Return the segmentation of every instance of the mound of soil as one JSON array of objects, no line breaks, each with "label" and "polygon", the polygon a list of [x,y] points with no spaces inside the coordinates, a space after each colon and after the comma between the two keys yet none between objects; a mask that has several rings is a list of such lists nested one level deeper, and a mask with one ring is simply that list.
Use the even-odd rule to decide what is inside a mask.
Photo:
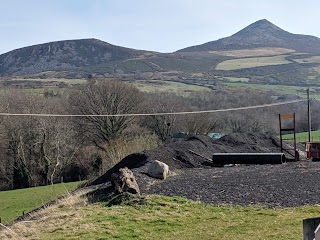
[{"label": "mound of soil", "polygon": [[[320,163],[305,161],[296,162],[279,165],[244,165],[216,168],[210,160],[213,153],[238,152],[254,152],[269,153],[280,152],[279,140],[269,135],[248,133],[228,135],[216,141],[203,136],[195,136],[181,142],[174,142],[157,149],[129,155],[113,168],[95,180],[89,186],[108,182],[112,173],[125,166],[133,170],[142,194],[160,194],[172,196],[180,196],[208,203],[223,204],[234,204],[241,205],[260,204],[273,207],[278,206],[284,207],[312,204],[319,204],[320,187],[316,183],[320,181]],[[149,163],[154,160],[159,160],[168,164],[171,172],[170,176],[165,180],[153,179],[146,174]]]},{"label": "mound of soil", "polygon": [[271,152],[280,152],[279,145],[279,140],[270,135],[255,133],[246,133],[244,134],[234,133],[217,140],[213,140],[206,136],[193,136],[184,141],[170,143],[162,147],[152,150],[132,154],[126,157],[111,169],[106,172],[105,174],[93,181],[90,185],[100,184],[110,180],[111,174],[126,166],[130,169],[135,168],[139,168],[154,160],[159,160],[167,164],[171,170],[174,170],[184,168],[193,168],[216,167],[222,166],[214,164],[210,161],[212,157],[213,153],[256,152],[266,153]]}]

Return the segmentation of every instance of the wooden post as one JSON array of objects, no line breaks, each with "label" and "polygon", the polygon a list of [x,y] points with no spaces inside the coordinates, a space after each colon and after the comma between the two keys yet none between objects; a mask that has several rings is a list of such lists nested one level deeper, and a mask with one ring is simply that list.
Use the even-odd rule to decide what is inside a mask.
[{"label": "wooden post", "polygon": [[314,218],[304,219],[303,222],[303,240],[314,240],[315,236],[315,231],[319,225],[320,223],[320,217],[318,218]]},{"label": "wooden post", "polygon": [[311,113],[310,98],[310,90],[308,87],[307,91],[308,105],[308,140],[310,143],[311,139]]},{"label": "wooden post", "polygon": [[282,129],[281,118],[281,114],[279,114],[279,124],[280,138],[280,144],[281,152],[283,152],[282,137]]}]

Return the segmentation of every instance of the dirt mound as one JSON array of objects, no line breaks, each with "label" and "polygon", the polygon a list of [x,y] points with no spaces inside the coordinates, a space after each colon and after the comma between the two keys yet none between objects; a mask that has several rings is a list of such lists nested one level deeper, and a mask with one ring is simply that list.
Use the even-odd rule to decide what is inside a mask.
[{"label": "dirt mound", "polygon": [[[320,181],[320,164],[309,161],[289,162],[284,164],[274,165],[243,165],[219,168],[214,168],[211,159],[213,153],[236,152],[257,152],[265,153],[280,152],[279,139],[267,134],[258,134],[248,133],[244,134],[234,133],[217,140],[213,140],[204,136],[194,136],[182,142],[174,142],[157,149],[129,155],[113,168],[90,184],[93,185],[108,182],[112,173],[125,166],[132,169],[140,188],[142,194],[158,194],[172,196],[180,196],[203,202],[217,204],[226,204],[247,205],[256,204],[273,207],[286,207],[319,204],[320,186],[313,184]],[[159,160],[165,162],[173,173],[165,181],[149,177],[146,173],[151,160]]]},{"label": "dirt mound", "polygon": [[243,134],[237,133],[233,133],[225,136],[214,143],[215,147],[221,146],[221,148],[217,148],[220,150],[225,150],[225,152],[237,152],[241,153],[246,152],[259,152],[263,153],[274,152],[280,152],[280,143],[278,138],[272,136],[267,134],[255,133],[249,133]]},{"label": "dirt mound", "polygon": [[170,143],[164,146],[153,150],[132,154],[126,157],[114,167],[106,172],[105,174],[93,181],[90,185],[100,184],[109,181],[111,174],[126,166],[131,169],[134,168],[139,168],[144,171],[145,165],[154,160],[159,160],[167,164],[171,170],[186,168],[196,168],[213,167],[217,166],[210,161],[213,153],[254,152],[268,153],[269,152],[280,152],[279,144],[279,140],[270,135],[257,133],[248,133],[242,134],[238,133],[234,133],[217,140],[213,140],[206,136],[195,135],[189,138],[185,141]]}]

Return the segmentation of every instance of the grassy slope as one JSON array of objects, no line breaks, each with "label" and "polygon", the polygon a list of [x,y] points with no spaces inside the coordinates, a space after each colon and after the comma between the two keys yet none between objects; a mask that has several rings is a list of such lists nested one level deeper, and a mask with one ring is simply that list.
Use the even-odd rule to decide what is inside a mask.
[{"label": "grassy slope", "polygon": [[2,222],[6,224],[12,221],[18,217],[24,212],[26,213],[47,203],[51,201],[60,196],[64,196],[67,192],[76,188],[79,184],[79,182],[72,183],[68,183],[58,184],[48,186],[44,186],[32,188],[23,189],[7,191],[0,191],[0,215]]},{"label": "grassy slope", "polygon": [[16,78],[12,80],[8,80],[8,82],[13,81],[33,81],[50,82],[60,82],[72,85],[75,84],[83,84],[87,82],[87,80],[85,79],[71,79],[51,78],[45,79],[25,78]]},{"label": "grassy slope", "polygon": [[209,88],[204,86],[200,86],[188,84],[183,84],[185,83],[167,81],[155,80],[150,80],[146,81],[144,80],[140,80],[138,81],[134,81],[133,84],[134,85],[142,91],[149,92],[163,92],[161,91],[170,92],[176,92],[174,93],[180,92],[201,91],[209,91]]},{"label": "grassy slope", "polygon": [[[280,95],[289,94],[297,95],[301,97],[306,98],[307,96],[307,90],[306,92],[307,87],[297,86],[276,85],[255,84],[240,82],[228,82],[224,84],[232,87],[246,87],[261,90],[272,90],[279,93]],[[314,87],[310,88],[310,98],[314,98],[318,100],[320,100],[320,96],[319,92],[320,88],[318,87]]]},{"label": "grassy slope", "polygon": [[266,57],[246,58],[241,58],[237,59],[227,60],[218,64],[216,68],[216,70],[232,70],[246,68],[251,68],[256,67],[267,66],[283,64],[287,64],[291,63],[291,62],[285,59],[288,55],[278,55],[280,56]]},{"label": "grassy slope", "polygon": [[295,50],[288,49],[282,48],[278,48],[262,47],[264,48],[244,49],[237,50],[221,51],[211,51],[209,52],[214,53],[220,55],[227,56],[239,58],[252,57],[257,57],[264,56],[262,57],[269,56],[281,55],[284,54],[295,53]]},{"label": "grassy slope", "polygon": [[[296,133],[296,138],[297,142],[304,142],[308,141],[308,132],[302,132],[300,133]],[[312,131],[311,134],[311,141],[320,141],[320,130],[316,130],[318,131]],[[293,141],[294,137],[294,135],[292,134],[285,134],[287,135],[283,135],[283,139],[290,140],[288,141]]]},{"label": "grassy slope", "polygon": [[119,206],[105,207],[103,203],[88,204],[82,199],[69,199],[55,206],[51,206],[39,213],[30,221],[16,224],[11,227],[11,231],[0,231],[0,239],[8,239],[12,237],[30,239],[144,239],[175,239],[206,239],[210,240],[235,239],[257,240],[262,239],[276,240],[287,239],[300,239],[302,235],[302,219],[319,216],[320,212],[320,206],[279,209],[268,209],[260,207],[220,206],[207,205],[190,201],[177,197],[148,196],[147,205],[137,206]]}]

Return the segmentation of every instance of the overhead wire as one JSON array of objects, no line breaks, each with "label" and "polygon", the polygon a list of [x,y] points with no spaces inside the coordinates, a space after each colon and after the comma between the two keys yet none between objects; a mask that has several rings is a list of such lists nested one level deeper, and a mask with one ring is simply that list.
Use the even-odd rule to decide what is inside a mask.
[{"label": "overhead wire", "polygon": [[221,112],[238,111],[243,110],[254,109],[284,105],[290,104],[307,101],[308,100],[304,99],[302,100],[293,100],[289,101],[281,102],[266,104],[251,106],[242,107],[234,108],[221,109],[209,110],[189,111],[173,112],[169,112],[147,113],[134,113],[112,114],[98,114],[100,115],[92,114],[84,114],[80,115],[76,114],[57,114],[35,113],[0,113],[0,116],[23,116],[46,117],[119,117],[142,116],[151,116],[174,115],[182,115],[193,114],[214,113]]}]

